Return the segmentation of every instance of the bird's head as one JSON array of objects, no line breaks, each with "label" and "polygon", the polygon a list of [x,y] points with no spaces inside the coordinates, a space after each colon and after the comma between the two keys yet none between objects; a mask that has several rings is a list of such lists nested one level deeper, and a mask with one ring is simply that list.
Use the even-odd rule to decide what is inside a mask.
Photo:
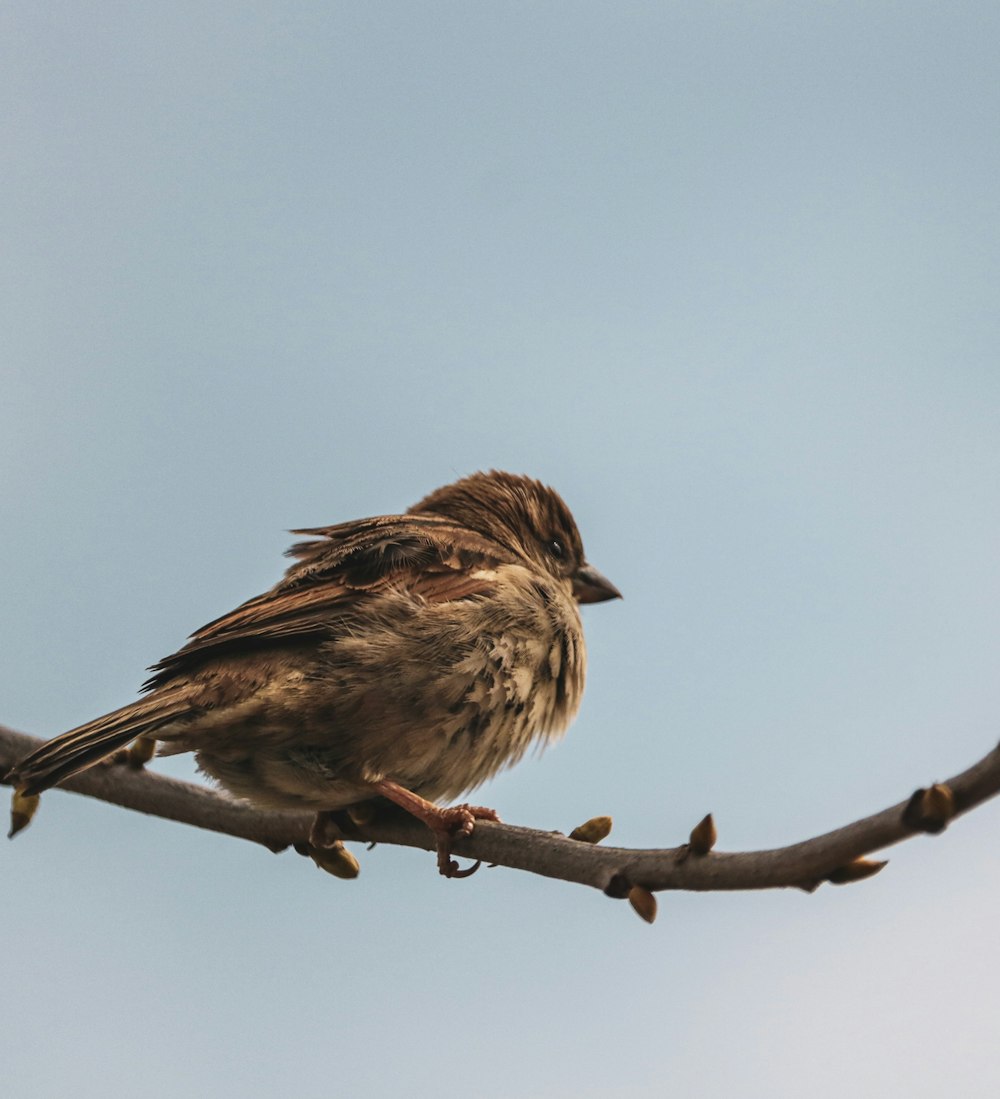
[{"label": "bird's head", "polygon": [[476,473],[434,491],[409,510],[414,513],[431,513],[444,516],[496,541],[518,555],[526,558],[557,578],[569,580],[578,603],[593,603],[622,597],[617,588],[599,572],[586,562],[582,541],[571,512],[557,492],[537,480],[499,471]]}]

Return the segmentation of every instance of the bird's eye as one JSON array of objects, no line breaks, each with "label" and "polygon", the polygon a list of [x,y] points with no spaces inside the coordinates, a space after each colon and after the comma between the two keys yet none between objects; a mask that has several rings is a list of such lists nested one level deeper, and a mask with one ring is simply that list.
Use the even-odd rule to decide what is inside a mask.
[{"label": "bird's eye", "polygon": [[547,544],[547,548],[551,556],[558,560],[564,559],[566,555],[566,551],[564,543],[558,539],[551,539]]}]

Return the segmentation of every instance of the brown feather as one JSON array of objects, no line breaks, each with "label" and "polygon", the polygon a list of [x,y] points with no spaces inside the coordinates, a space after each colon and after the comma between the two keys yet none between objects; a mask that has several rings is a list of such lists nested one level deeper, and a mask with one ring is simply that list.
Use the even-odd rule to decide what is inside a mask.
[{"label": "brown feather", "polygon": [[153,667],[148,697],[55,738],[19,764],[9,777],[23,793],[36,793],[95,762],[137,736],[155,738],[167,752],[194,750],[202,769],[234,793],[261,805],[334,809],[369,798],[378,783],[401,786],[432,799],[456,796],[520,759],[529,746],[560,734],[575,713],[582,694],[586,660],[575,592],[590,602],[614,597],[618,591],[585,562],[580,536],[567,506],[554,491],[528,478],[495,472],[475,475],[433,492],[407,513],[297,531],[308,538],[288,550],[293,562],[276,586],[199,629],[182,648]]}]

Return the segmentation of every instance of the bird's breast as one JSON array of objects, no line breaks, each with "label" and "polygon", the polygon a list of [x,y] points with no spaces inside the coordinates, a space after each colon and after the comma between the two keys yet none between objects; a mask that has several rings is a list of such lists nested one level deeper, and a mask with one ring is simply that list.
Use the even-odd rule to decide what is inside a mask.
[{"label": "bird's breast", "polygon": [[550,742],[565,730],[579,706],[584,686],[586,656],[579,613],[570,593],[555,578],[542,578],[524,566],[501,566],[490,589],[464,599],[432,602],[401,589],[385,592],[369,606],[367,614],[324,645],[310,672],[298,681],[258,694],[260,729],[284,728],[287,735],[250,737],[238,764],[215,762],[200,744],[202,765],[237,793],[263,802],[334,809],[363,798],[366,784],[388,778],[432,800],[454,799],[519,760],[530,747]]},{"label": "bird's breast", "polygon": [[527,583],[507,584],[497,597],[482,601],[460,655],[443,676],[444,696],[452,700],[431,738],[416,737],[424,748],[419,786],[426,797],[454,798],[518,761],[534,745],[543,746],[563,733],[577,711],[584,688],[586,657],[582,631],[575,602],[551,582],[542,597],[537,578]]}]

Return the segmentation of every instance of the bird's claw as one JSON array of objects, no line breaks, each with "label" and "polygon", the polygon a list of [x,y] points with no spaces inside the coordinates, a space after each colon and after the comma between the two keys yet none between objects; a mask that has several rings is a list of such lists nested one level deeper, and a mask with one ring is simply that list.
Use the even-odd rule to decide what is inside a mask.
[{"label": "bird's claw", "polygon": [[441,874],[449,878],[465,878],[469,877],[477,871],[482,864],[482,860],[477,860],[471,865],[465,869],[461,869],[458,863],[452,859],[445,853],[443,863],[439,851],[439,869]]},{"label": "bird's claw", "polygon": [[464,804],[439,810],[433,829],[437,839],[437,856],[439,873],[448,878],[466,878],[476,872],[481,864],[481,860],[477,860],[472,866],[462,870],[457,862],[451,858],[451,844],[454,839],[469,836],[473,831],[477,820],[499,822],[499,817],[496,811],[491,808]]}]

